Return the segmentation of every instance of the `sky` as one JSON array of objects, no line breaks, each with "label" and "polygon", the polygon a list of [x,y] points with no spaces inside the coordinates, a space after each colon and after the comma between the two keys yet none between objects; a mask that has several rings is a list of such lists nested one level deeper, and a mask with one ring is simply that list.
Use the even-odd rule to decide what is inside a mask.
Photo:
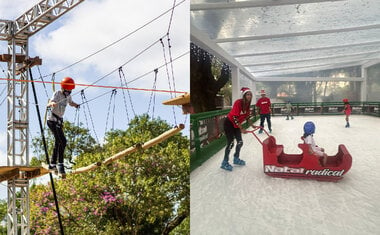
[{"label": "sky", "polygon": [[[120,87],[118,68],[122,68],[128,87],[150,89],[164,90],[189,91],[189,40],[190,31],[189,10],[190,0],[161,1],[153,0],[142,1],[122,0],[86,0],[29,38],[29,56],[42,58],[42,65],[32,69],[34,79],[52,82],[54,72],[56,82],[67,76],[72,77],[77,84],[91,84]],[[110,130],[112,126],[116,129],[128,129],[128,119],[133,118],[132,106],[137,116],[148,112],[150,116],[159,117],[173,126],[184,122],[186,128],[182,133],[188,136],[189,117],[183,114],[180,106],[168,106],[162,105],[162,101],[170,99],[181,94],[162,92],[154,92],[155,102],[149,105],[152,93],[147,91],[124,90],[124,94],[127,99],[127,109],[125,107],[122,89],[117,89],[115,100],[110,103],[112,88],[77,86],[72,95],[75,102],[82,103],[80,92],[83,88],[88,103],[81,106],[79,114],[79,119],[85,127],[89,126],[92,136],[102,142],[105,132]],[[6,154],[7,137],[6,130],[7,116],[6,87],[6,81],[0,80],[0,165],[7,165]],[[9,20],[14,20],[40,1],[34,0],[14,0],[12,1],[0,1],[0,19]],[[30,144],[32,139],[40,134],[36,110],[31,86],[29,86],[30,93],[29,102]],[[40,83],[36,83],[37,91],[41,114],[44,117],[47,100],[53,95],[53,88],[52,84],[46,84],[46,88]],[[67,107],[64,120],[75,122],[75,108]],[[0,78],[6,78],[6,63],[0,62]],[[7,54],[7,42],[0,40],[0,54]],[[6,182],[0,185],[1,191],[6,190]],[[86,59],[81,60],[98,51],[101,51]],[[94,129],[88,116],[92,116]],[[88,111],[86,123],[84,110]],[[4,193],[0,192],[0,198],[4,198]],[[157,77],[153,71],[158,68]],[[31,149],[29,159],[34,155]],[[171,11],[174,4],[178,6]],[[170,62],[166,67],[164,62]]]}]

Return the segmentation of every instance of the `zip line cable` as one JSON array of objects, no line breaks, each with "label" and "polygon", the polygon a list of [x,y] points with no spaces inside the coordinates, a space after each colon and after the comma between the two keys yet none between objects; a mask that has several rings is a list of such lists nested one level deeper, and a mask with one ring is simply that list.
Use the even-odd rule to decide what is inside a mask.
[{"label": "zip line cable", "polygon": [[[144,91],[153,91],[151,90],[153,89],[135,88],[131,88],[122,86],[120,87],[114,86],[98,85],[94,85],[94,82],[92,85],[86,84],[76,84],[76,86],[81,86],[96,87],[103,88],[120,89],[124,90],[125,89],[129,90]],[[52,76],[51,82],[47,81],[41,81],[33,80],[35,81],[27,80],[14,79],[6,78],[0,78],[0,80],[10,81],[13,80],[17,82],[25,82],[44,83],[48,83],[52,84],[53,88],[53,92],[55,91],[54,86],[55,84],[59,84],[61,82],[55,82],[55,73],[53,73]],[[145,73],[129,81],[128,83],[131,83],[136,81],[154,72],[154,70]],[[179,59],[188,54],[189,54],[189,51],[187,51],[172,60],[175,61]],[[174,91],[167,90],[153,90],[155,92],[165,92],[170,93]],[[165,63],[157,68],[158,69],[162,68],[168,64],[169,63]],[[175,91],[173,92],[176,93],[183,94],[187,92]],[[5,102],[6,98],[6,97],[0,102],[0,106]],[[92,99],[88,101],[91,101],[95,99]]]},{"label": "zip line cable", "polygon": [[[155,71],[153,70],[150,71],[145,73],[129,81],[129,84],[142,78],[148,75],[153,72]],[[177,60],[190,53],[189,51],[188,51],[184,53],[174,59],[173,58],[173,62]],[[159,69],[160,69],[167,65],[167,63],[164,63],[164,64],[156,68]]]},{"label": "zip line cable", "polygon": [[[119,70],[119,68],[124,66],[132,61],[138,57],[152,47],[160,41],[161,39],[154,42],[134,56],[126,62],[121,65],[116,69],[113,70],[97,80],[90,85],[90,86],[96,84],[97,83],[105,78],[109,76],[115,72]],[[87,89],[89,86],[85,88],[83,89]],[[163,37],[165,37],[164,35]]]},{"label": "zip line cable", "polygon": [[[39,123],[41,133],[42,137],[43,145],[47,164],[50,165],[49,157],[47,148],[46,141],[44,133],[43,124],[42,126],[41,116],[38,103],[35,86],[33,82],[32,83],[32,88],[34,96],[35,104],[36,102],[36,107]],[[60,212],[59,208],[58,201],[55,188],[53,177],[51,171],[49,174],[53,192],[57,215],[60,227],[61,234],[64,235],[63,225],[62,224]],[[29,67],[29,72],[32,82],[33,80],[32,70]]]},{"label": "zip line cable", "polygon": [[[164,12],[158,16],[149,21],[131,32],[117,40],[99,50],[94,52],[89,55],[84,57],[76,62],[63,68],[56,71],[53,73],[58,73],[63,71],[77,64],[82,62],[87,59],[105,50],[123,40],[127,38],[138,31],[147,26],[153,22],[157,20],[168,13],[169,11],[173,12],[175,7],[177,7],[186,1],[187,0],[183,0],[169,9]],[[44,76],[45,77],[52,75],[53,74],[49,74]],[[172,14],[171,16],[171,18],[170,23],[172,19]]]},{"label": "zip line cable", "polygon": [[[100,85],[81,84],[77,83],[76,86],[93,87],[103,88],[120,89],[133,90],[140,91],[144,91],[151,92],[149,91],[168,93],[172,92],[174,91],[166,90],[161,90],[157,89],[155,90],[144,88],[133,88],[116,86]],[[60,82],[55,82],[43,81],[45,82],[40,81],[32,80],[34,81],[28,80],[12,79],[4,78],[0,78],[0,80],[6,80],[20,82],[42,83],[60,84]],[[182,91],[178,91],[174,93],[179,93],[183,94],[187,92]],[[81,92],[77,92],[76,94],[80,93]]]}]

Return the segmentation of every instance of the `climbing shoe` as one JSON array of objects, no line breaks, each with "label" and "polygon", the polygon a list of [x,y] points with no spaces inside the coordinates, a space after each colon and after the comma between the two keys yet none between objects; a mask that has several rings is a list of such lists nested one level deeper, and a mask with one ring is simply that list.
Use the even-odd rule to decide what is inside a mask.
[{"label": "climbing shoe", "polygon": [[61,178],[65,178],[66,174],[63,163],[59,163],[58,166],[58,176],[63,177]]}]

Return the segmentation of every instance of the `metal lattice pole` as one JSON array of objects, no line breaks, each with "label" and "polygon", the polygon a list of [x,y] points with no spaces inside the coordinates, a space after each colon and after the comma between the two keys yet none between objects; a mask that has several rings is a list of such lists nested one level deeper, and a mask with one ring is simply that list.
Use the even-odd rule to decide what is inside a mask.
[{"label": "metal lattice pole", "polygon": [[[28,58],[28,38],[33,35],[69,11],[85,0],[42,0],[24,13],[14,21],[0,19],[0,40],[8,42],[8,54],[4,55],[0,58],[0,62],[7,62],[7,76],[8,80],[7,107],[7,162],[8,166],[29,166],[29,113],[28,82],[28,68],[17,70],[17,65],[22,65]],[[8,180],[8,197],[7,226],[8,234],[30,234],[29,189],[29,178],[24,171],[20,171],[20,174]]]},{"label": "metal lattice pole", "polygon": [[[17,41],[13,36],[8,42],[8,54],[12,55],[12,59],[8,63],[8,69],[7,73],[8,77],[8,114],[7,137],[8,144],[7,155],[7,162],[8,166],[29,166],[29,112],[28,83],[21,80],[28,81],[28,75],[27,71],[21,71],[16,74],[16,66],[18,58],[27,58],[28,54],[28,49],[27,40],[21,40]],[[8,227],[8,234],[30,234],[29,229],[29,181],[26,177],[21,175],[17,178],[8,181],[8,209],[7,213]],[[13,35],[14,24],[11,24],[12,28],[10,30],[11,35]]]}]

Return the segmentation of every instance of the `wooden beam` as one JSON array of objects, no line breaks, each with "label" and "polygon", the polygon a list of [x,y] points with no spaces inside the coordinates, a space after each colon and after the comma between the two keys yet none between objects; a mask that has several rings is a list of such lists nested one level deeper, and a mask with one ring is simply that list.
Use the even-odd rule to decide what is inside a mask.
[{"label": "wooden beam", "polygon": [[162,142],[167,139],[181,131],[185,126],[182,124],[178,125],[180,126],[167,131],[155,138],[150,140],[147,142],[141,145],[137,145],[126,149],[106,159],[101,162],[97,162],[92,164],[91,165],[79,168],[72,171],[71,174],[77,174],[90,171],[95,169],[102,165],[107,165],[119,159],[137,151],[138,150],[143,149],[141,150],[147,149],[157,144]]},{"label": "wooden beam", "polygon": [[0,182],[8,180],[13,178],[19,175],[19,168],[15,167],[1,167],[0,172]]},{"label": "wooden beam", "polygon": [[[12,55],[10,54],[4,54],[0,55],[0,61],[3,62],[11,62],[12,58]],[[14,62],[19,63],[23,63],[25,61],[26,57],[25,55],[17,54],[16,55],[16,61]]]},{"label": "wooden beam", "polygon": [[182,105],[189,104],[190,102],[190,93],[185,93],[185,94],[174,98],[169,100],[163,101],[162,104],[167,105]]}]

